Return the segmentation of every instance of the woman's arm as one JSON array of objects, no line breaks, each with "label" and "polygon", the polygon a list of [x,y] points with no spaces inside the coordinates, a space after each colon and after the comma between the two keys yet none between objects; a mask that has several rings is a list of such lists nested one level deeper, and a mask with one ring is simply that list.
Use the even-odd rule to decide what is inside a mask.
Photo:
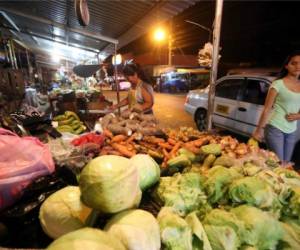
[{"label": "woman's arm", "polygon": [[154,103],[153,96],[144,88],[143,87],[141,91],[144,102],[143,104],[138,104],[134,105],[133,110],[135,111],[142,112],[146,110],[151,109]]},{"label": "woman's arm", "polygon": [[300,120],[300,113],[291,113],[286,115],[286,119],[290,122],[297,120]]},{"label": "woman's arm", "polygon": [[129,102],[128,97],[128,95],[126,98],[119,102],[121,103],[113,105],[110,107],[112,110],[115,110],[121,107],[128,105]]},{"label": "woman's arm", "polygon": [[265,126],[268,120],[268,117],[273,105],[275,101],[275,99],[278,94],[278,93],[274,88],[270,88],[267,95],[263,111],[260,118],[258,125],[254,132],[253,131],[252,137],[260,141],[263,137],[262,132],[262,130]]}]

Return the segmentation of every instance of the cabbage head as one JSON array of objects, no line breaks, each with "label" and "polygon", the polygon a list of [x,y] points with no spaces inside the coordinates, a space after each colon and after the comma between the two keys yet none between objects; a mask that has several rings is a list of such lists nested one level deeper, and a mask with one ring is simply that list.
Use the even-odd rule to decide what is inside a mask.
[{"label": "cabbage head", "polygon": [[245,177],[240,179],[233,181],[229,188],[229,196],[231,200],[235,203],[246,203],[250,205],[256,206],[260,208],[272,208],[280,205],[277,196],[269,184],[261,179],[257,177]]},{"label": "cabbage head", "polygon": [[279,221],[270,214],[257,208],[246,205],[243,205],[238,207],[231,209],[231,212],[235,214],[238,219],[244,222],[246,228],[244,238],[240,240],[248,245],[257,247],[259,249],[263,250],[272,249],[276,249],[276,245],[283,235],[283,231],[279,222]]},{"label": "cabbage head", "polygon": [[212,250],[210,243],[202,225],[200,221],[197,216],[196,212],[192,212],[185,217],[185,219],[180,217],[172,208],[168,207],[163,207],[159,213],[157,219],[159,223],[161,236],[161,240],[165,250]]},{"label": "cabbage head", "polygon": [[160,227],[161,241],[164,247],[163,249],[170,250],[193,250],[192,239],[192,229],[185,220],[175,213],[173,209],[169,207],[163,207],[160,211],[157,217],[158,222]]},{"label": "cabbage head", "polygon": [[164,206],[171,207],[181,216],[185,216],[189,213],[195,210],[199,209],[207,204],[206,197],[202,187],[203,181],[203,177],[198,173],[194,173],[190,172],[182,174],[178,173],[171,177],[161,177],[159,185],[156,191],[156,193],[161,201],[163,202]]},{"label": "cabbage head", "polygon": [[300,249],[300,222],[297,221],[290,218],[283,218],[281,224],[284,231],[282,242],[280,247],[282,247],[279,249],[287,250]]},{"label": "cabbage head", "polygon": [[218,166],[215,166],[209,170],[207,175],[207,179],[204,184],[206,193],[208,197],[208,201],[212,204],[218,203],[219,202],[223,202],[227,201],[227,193],[229,184],[234,180],[239,178],[242,177],[236,170],[232,168],[227,168],[222,166],[216,165]]},{"label": "cabbage head", "polygon": [[218,226],[226,226],[232,228],[240,240],[244,237],[245,233],[245,227],[244,222],[238,219],[235,214],[231,213],[231,212],[220,209],[214,209],[208,213],[205,217],[203,221],[203,224],[207,225]]},{"label": "cabbage head", "polygon": [[54,193],[47,198],[40,207],[39,216],[40,223],[44,232],[50,237],[55,239],[65,234],[76,230],[85,227],[85,221],[89,215],[91,211],[91,209],[87,207],[81,202],[80,197],[80,191],[79,187],[73,186],[68,186]]},{"label": "cabbage head", "polygon": [[293,187],[291,196],[288,201],[289,202],[285,207],[283,210],[283,213],[288,216],[296,218],[300,223],[300,187]]},{"label": "cabbage head", "polygon": [[104,213],[116,213],[139,205],[141,198],[141,191],[139,187],[139,178],[137,168],[131,164],[130,160],[124,157],[112,155],[105,155],[93,159],[85,166],[80,175],[79,184],[82,196],[82,201],[88,206]]},{"label": "cabbage head", "polygon": [[66,234],[52,242],[46,249],[49,250],[83,250],[81,249],[90,250],[127,250],[123,244],[116,238],[110,235],[109,234],[98,229],[90,228],[83,228]]},{"label": "cabbage head", "polygon": [[274,169],[274,172],[280,176],[287,184],[293,187],[300,187],[300,176],[296,171],[281,167],[277,167],[279,168]]},{"label": "cabbage head", "polygon": [[238,250],[239,245],[240,247],[240,242],[238,237],[236,233],[231,227],[227,226],[222,226],[204,225],[204,228],[209,240],[213,250]]},{"label": "cabbage head", "polygon": [[143,210],[137,209],[135,210],[129,210],[121,212],[111,218],[108,222],[104,229],[105,231],[119,239],[128,250],[159,250],[161,245],[160,236],[160,231],[158,223],[155,217],[150,213]]},{"label": "cabbage head", "polygon": [[139,177],[139,184],[142,191],[145,190],[153,185],[159,181],[160,175],[160,168],[153,158],[146,154],[137,154],[130,159],[131,163],[138,169]]}]

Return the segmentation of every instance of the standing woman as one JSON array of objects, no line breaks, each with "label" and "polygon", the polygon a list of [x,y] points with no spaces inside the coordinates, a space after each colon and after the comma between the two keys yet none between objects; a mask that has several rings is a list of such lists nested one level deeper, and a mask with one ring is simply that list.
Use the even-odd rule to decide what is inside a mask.
[{"label": "standing woman", "polygon": [[126,64],[123,69],[123,74],[127,80],[131,83],[131,88],[128,93],[128,96],[118,104],[110,106],[112,110],[128,105],[129,109],[136,112],[147,114],[154,114],[152,109],[154,102],[154,97],[153,90],[152,86],[148,82],[148,80],[140,66],[136,64]]},{"label": "standing woman", "polygon": [[297,120],[300,120],[300,82],[299,78],[300,74],[300,51],[297,51],[288,56],[281,70],[279,78],[273,82],[268,92],[263,111],[257,127],[252,136],[256,139],[260,141],[262,140],[263,136],[262,132],[264,127],[264,136],[268,148],[276,153],[281,161],[284,163],[290,162],[295,145],[297,125]]}]

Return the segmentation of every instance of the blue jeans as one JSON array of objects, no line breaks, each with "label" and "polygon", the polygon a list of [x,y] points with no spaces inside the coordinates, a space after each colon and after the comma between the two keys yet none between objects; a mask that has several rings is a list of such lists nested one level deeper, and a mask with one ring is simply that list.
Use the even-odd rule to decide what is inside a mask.
[{"label": "blue jeans", "polygon": [[285,133],[273,126],[269,124],[265,127],[264,133],[265,135],[265,139],[268,149],[276,153],[280,160],[285,162],[289,162],[291,159],[293,152],[295,144],[296,136],[296,132],[290,133]]}]

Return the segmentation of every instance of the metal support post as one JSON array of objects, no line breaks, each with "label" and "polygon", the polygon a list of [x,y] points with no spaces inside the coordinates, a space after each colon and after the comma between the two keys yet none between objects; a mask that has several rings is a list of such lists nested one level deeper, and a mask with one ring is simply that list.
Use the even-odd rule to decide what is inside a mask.
[{"label": "metal support post", "polygon": [[[121,103],[120,102],[119,86],[118,75],[116,59],[117,53],[117,44],[115,44],[114,59],[115,57],[114,61],[115,59],[114,66],[114,74],[116,87],[117,95],[117,104]],[[118,109],[118,113],[120,116],[121,111],[119,107]]]},{"label": "metal support post", "polygon": [[215,24],[213,32],[213,45],[212,62],[212,66],[210,74],[210,84],[208,98],[208,102],[207,123],[207,129],[209,132],[212,128],[212,117],[214,108],[215,90],[215,86],[217,78],[218,63],[219,57],[219,48],[220,36],[221,28],[222,16],[223,0],[217,0],[216,2],[215,19]]}]

